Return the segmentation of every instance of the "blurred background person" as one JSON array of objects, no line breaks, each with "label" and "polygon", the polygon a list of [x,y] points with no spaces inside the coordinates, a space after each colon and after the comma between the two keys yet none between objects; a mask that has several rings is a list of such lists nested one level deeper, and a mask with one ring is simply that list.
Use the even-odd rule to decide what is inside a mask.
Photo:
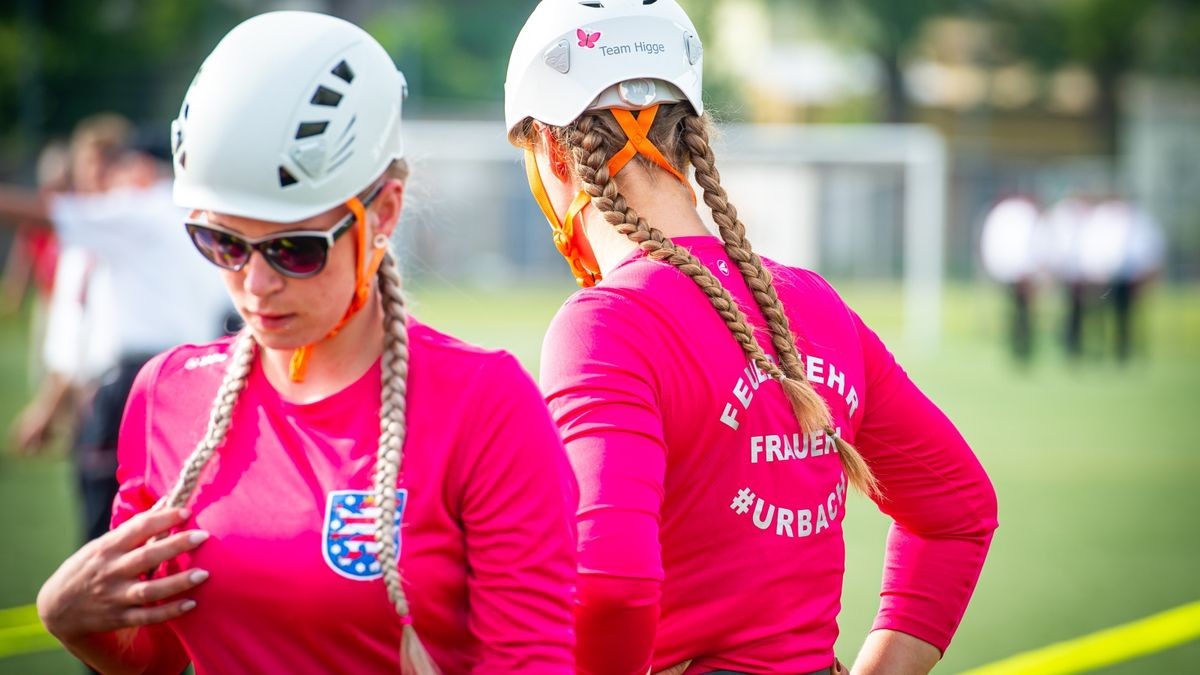
[{"label": "blurred background person", "polygon": [[152,153],[158,149],[138,139],[131,124],[120,116],[104,112],[81,121],[72,135],[70,154],[70,191],[39,194],[13,187],[0,187],[0,217],[9,216],[8,222],[34,222],[52,226],[63,248],[57,279],[63,282],[53,332],[48,332],[44,348],[49,375],[19,417],[12,432],[15,444],[27,453],[39,450],[50,441],[55,421],[78,401],[78,423],[72,446],[83,515],[85,540],[106,532],[116,489],[116,448],[120,421],[134,376],[153,354],[183,343],[200,342],[220,336],[231,307],[221,284],[197,258],[182,226],[186,213],[172,203],[168,166]]},{"label": "blurred background person", "polygon": [[[27,378],[29,382],[41,384],[45,373],[43,358],[40,348],[45,338],[59,256],[59,243],[52,229],[41,227],[36,223],[19,225],[14,234],[0,282],[0,317],[17,317],[27,296],[32,302],[29,330]],[[55,140],[46,144],[39,153],[35,169],[38,189],[44,196],[70,189],[70,150],[67,142]]]},{"label": "blurred background person", "polygon": [[1081,250],[1084,228],[1090,215],[1090,205],[1082,196],[1071,196],[1056,202],[1045,214],[1045,227],[1050,243],[1048,250],[1051,271],[1055,280],[1063,290],[1064,303],[1062,337],[1065,354],[1071,359],[1078,358],[1082,354],[1084,325],[1088,307],[1087,303],[1086,284],[1081,272]]},{"label": "blurred background person", "polygon": [[[6,260],[0,286],[0,314],[12,314],[19,310],[30,289],[34,291],[33,296],[35,317],[41,314],[52,290],[58,251],[57,240],[52,230],[34,224],[30,226],[21,226],[17,229]],[[69,190],[70,160],[69,146],[60,141],[52,141],[41,149],[36,166],[37,188],[45,194]],[[35,328],[40,324],[35,318]]]},{"label": "blurred background person", "polygon": [[[1135,306],[1145,287],[1158,272],[1162,264],[1165,247],[1160,229],[1151,216],[1127,200],[1113,197],[1102,201],[1092,208],[1082,231],[1078,248],[1081,278],[1087,283],[1088,294],[1097,304],[1111,306],[1111,313],[1097,314],[1095,320],[1097,331],[1103,334],[1111,324],[1112,352],[1120,363],[1129,359],[1137,331]],[[1110,352],[1101,347],[1101,354]]]},{"label": "blurred background person", "polygon": [[107,268],[87,251],[79,247],[69,247],[59,255],[47,316],[40,357],[45,373],[33,398],[18,415],[13,425],[11,441],[18,451],[27,454],[39,454],[54,444],[57,429],[74,444],[79,492],[82,503],[83,530],[85,539],[93,538],[107,530],[106,518],[115,490],[115,477],[110,456],[94,443],[85,443],[103,421],[95,416],[112,413],[92,407],[93,400],[106,375],[117,367],[116,316],[111,280]]},{"label": "blurred background person", "polygon": [[1167,248],[1166,239],[1160,224],[1149,211],[1137,204],[1130,202],[1130,226],[1125,260],[1118,277],[1116,287],[1117,297],[1115,301],[1117,316],[1117,359],[1124,361],[1129,357],[1135,340],[1139,342],[1137,349],[1145,348],[1145,332],[1137,327],[1140,315],[1136,307],[1148,287],[1161,275],[1165,263]]},{"label": "blurred background person", "polygon": [[1012,353],[1019,363],[1027,364],[1032,356],[1033,346],[1033,298],[1036,291],[1037,277],[1041,269],[1045,238],[1042,231],[1041,217],[1036,203],[1028,196],[1012,196],[1000,199],[985,217],[981,238],[981,257],[983,266],[991,278],[1005,286],[1011,301],[1009,312],[1009,336]]}]

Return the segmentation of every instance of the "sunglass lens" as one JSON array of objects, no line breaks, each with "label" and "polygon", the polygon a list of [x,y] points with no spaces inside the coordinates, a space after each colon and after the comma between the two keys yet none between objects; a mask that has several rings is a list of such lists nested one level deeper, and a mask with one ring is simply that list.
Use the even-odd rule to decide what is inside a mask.
[{"label": "sunglass lens", "polygon": [[217,231],[201,227],[189,227],[188,230],[195,245],[202,254],[217,266],[232,270],[239,269],[247,260],[249,256],[249,248],[243,241],[233,236]]},{"label": "sunglass lens", "polygon": [[311,276],[321,271],[326,261],[326,242],[324,238],[318,237],[291,236],[277,239],[267,243],[263,251],[268,260],[284,273],[299,277]]}]

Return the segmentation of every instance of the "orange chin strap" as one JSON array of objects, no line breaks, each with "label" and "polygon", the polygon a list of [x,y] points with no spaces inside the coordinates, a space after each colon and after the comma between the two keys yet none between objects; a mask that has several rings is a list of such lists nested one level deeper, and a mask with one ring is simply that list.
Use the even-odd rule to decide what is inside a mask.
[{"label": "orange chin strap", "polygon": [[[338,324],[323,338],[321,342],[335,337],[351,318],[365,306],[370,296],[371,284],[386,253],[386,247],[371,250],[366,231],[367,222],[364,205],[356,196],[344,203],[354,215],[356,222],[353,232],[356,242],[356,282],[354,295],[348,308]],[[315,343],[298,348],[294,351],[290,362],[289,375],[293,382],[302,382],[306,375],[307,365]]]},{"label": "orange chin strap", "polygon": [[[580,191],[569,207],[564,220],[559,220],[540,176],[535,155],[531,149],[527,149],[525,160],[527,178],[534,197],[551,226],[555,245],[567,261],[579,285],[584,288],[593,286],[602,278],[599,271],[591,271],[587,266],[598,267],[594,259],[586,261],[575,237],[584,236],[575,231],[576,219],[592,200],[585,191]],[[627,144],[608,161],[609,177],[615,177],[638,154],[646,157],[677,179],[691,191],[693,202],[697,201],[688,179],[670,163],[647,137],[659,109],[657,104],[640,112],[636,118],[629,110],[611,109],[612,114],[628,138]]]},{"label": "orange chin strap", "polygon": [[[541,179],[536,158],[532,150],[526,149],[525,165],[527,176],[531,191],[552,229],[554,245],[567,261],[578,284],[582,287],[590,287],[600,280],[600,272],[593,272],[586,267],[582,252],[577,245],[575,229],[576,218],[590,200],[585,192],[580,192],[572,202],[563,221],[559,220]],[[594,260],[589,262],[595,265]]]}]

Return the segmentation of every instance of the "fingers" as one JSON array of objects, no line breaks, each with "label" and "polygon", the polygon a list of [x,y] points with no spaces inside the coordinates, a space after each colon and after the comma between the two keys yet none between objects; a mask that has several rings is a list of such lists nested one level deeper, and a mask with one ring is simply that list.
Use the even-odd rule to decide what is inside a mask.
[{"label": "fingers", "polygon": [[133,577],[152,570],[162,563],[196,548],[209,537],[209,532],[202,530],[192,530],[174,534],[159,540],[146,544],[124,554],[115,562],[115,569],[124,576]]},{"label": "fingers", "polygon": [[111,544],[121,550],[128,551],[140,546],[153,537],[166,532],[190,518],[190,510],[185,508],[166,508],[147,511],[137,514],[108,534]]},{"label": "fingers", "polygon": [[146,605],[159,602],[180,594],[192,589],[204,582],[209,577],[209,573],[202,569],[191,569],[160,579],[135,582],[129,586],[126,592],[127,601],[134,605]]},{"label": "fingers", "polygon": [[125,610],[122,614],[122,620],[126,626],[142,626],[160,623],[177,618],[193,610],[196,605],[195,600],[186,599],[161,605],[146,607],[136,607]]}]

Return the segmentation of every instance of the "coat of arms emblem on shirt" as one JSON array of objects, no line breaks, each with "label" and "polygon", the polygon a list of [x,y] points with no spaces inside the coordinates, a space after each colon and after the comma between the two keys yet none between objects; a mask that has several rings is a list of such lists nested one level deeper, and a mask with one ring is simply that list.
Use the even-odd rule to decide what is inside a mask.
[{"label": "coat of arms emblem on shirt", "polygon": [[[380,510],[371,491],[356,490],[333,490],[328,493],[322,536],[322,553],[327,564],[340,575],[353,580],[373,580],[382,577],[382,569],[378,557],[379,546],[375,539],[375,522]],[[400,528],[407,499],[407,489],[397,489],[396,536],[397,556],[400,550]]]}]

